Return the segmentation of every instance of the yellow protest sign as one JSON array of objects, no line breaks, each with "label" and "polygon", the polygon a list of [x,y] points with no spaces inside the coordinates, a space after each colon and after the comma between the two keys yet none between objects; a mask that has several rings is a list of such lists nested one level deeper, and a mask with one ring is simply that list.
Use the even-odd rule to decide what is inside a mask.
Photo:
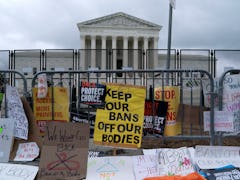
[{"label": "yellow protest sign", "polygon": [[163,100],[167,102],[168,102],[168,108],[164,133],[165,136],[172,136],[176,135],[180,133],[180,123],[176,121],[177,117],[178,108],[180,101],[180,90],[179,86],[164,86],[164,90],[162,87],[155,88],[154,91],[154,96],[155,100]]},{"label": "yellow protest sign", "polygon": [[97,109],[95,124],[94,129],[94,143],[100,145],[105,145],[123,147],[138,148],[141,146],[143,126],[144,114],[144,109],[146,93],[146,90],[144,86],[136,86],[108,83],[110,84],[106,84],[106,91],[105,104],[104,109]]},{"label": "yellow protest sign", "polygon": [[[34,116],[41,133],[42,132],[43,134],[46,124],[46,122],[51,120],[60,121],[69,121],[69,101],[68,92],[66,88],[64,87],[50,87],[49,86],[47,96],[43,98],[38,98],[37,95],[38,90],[37,88],[33,88],[32,90],[33,94],[33,106]],[[53,91],[54,99],[52,99],[52,88],[53,88]],[[52,113],[52,106],[54,110]]]}]

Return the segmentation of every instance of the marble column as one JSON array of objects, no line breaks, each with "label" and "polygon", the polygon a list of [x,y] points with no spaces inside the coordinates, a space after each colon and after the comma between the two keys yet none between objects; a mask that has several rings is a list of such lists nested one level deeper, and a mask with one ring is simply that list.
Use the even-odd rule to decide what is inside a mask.
[{"label": "marble column", "polygon": [[128,67],[128,37],[124,36],[123,39],[123,67]]},{"label": "marble column", "polygon": [[85,36],[82,36],[81,34],[80,39],[80,48],[81,46],[80,55],[80,59],[79,66],[77,67],[81,68],[78,70],[85,70],[86,69],[85,65],[86,67],[85,58]]},{"label": "marble column", "polygon": [[139,69],[138,64],[139,66],[138,53],[138,37],[134,36],[133,39],[133,50],[134,48],[133,52],[134,50],[133,55],[133,69],[138,70]]},{"label": "marble column", "polygon": [[107,62],[106,55],[106,36],[102,36],[101,38],[103,39],[101,39],[102,45],[101,49],[102,47],[102,51],[100,52],[102,52],[101,63],[101,68],[102,70],[106,70],[106,60]]},{"label": "marble column", "polygon": [[91,67],[95,68],[96,66],[96,36],[91,36],[91,64],[90,62],[91,66]]},{"label": "marble column", "polygon": [[116,36],[112,36],[112,51],[113,49],[112,54],[112,66],[113,64],[112,70],[116,70],[117,68],[117,58],[116,54],[117,42],[117,37]]},{"label": "marble column", "polygon": [[147,63],[147,56],[148,42],[148,37],[144,37],[144,47],[143,45],[145,53],[144,64],[144,69],[147,69],[148,68]]},{"label": "marble column", "polygon": [[156,36],[153,40],[153,50],[154,48],[153,57],[153,66],[155,69],[159,67],[158,58],[158,39]]}]

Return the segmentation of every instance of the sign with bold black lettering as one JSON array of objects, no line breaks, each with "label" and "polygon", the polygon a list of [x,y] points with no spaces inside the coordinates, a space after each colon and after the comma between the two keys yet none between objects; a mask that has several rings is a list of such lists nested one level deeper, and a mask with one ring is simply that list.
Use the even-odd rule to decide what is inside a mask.
[{"label": "sign with bold black lettering", "polygon": [[151,134],[156,134],[163,135],[164,131],[165,123],[167,112],[168,106],[168,102],[161,101],[157,101],[147,100],[145,101],[144,120],[144,125],[143,127],[144,135]]},{"label": "sign with bold black lettering", "polygon": [[102,84],[98,84],[94,82],[81,81],[80,92],[80,102],[85,104],[92,105],[104,105],[105,98],[106,92],[106,86]]},{"label": "sign with bold black lettering", "polygon": [[141,141],[143,128],[144,112],[144,107],[146,95],[146,88],[143,86],[135,86],[120,84],[110,84],[106,84],[106,90],[105,107],[102,109],[97,109],[96,118],[94,129],[94,144],[105,145],[123,147],[139,148],[141,145]]}]

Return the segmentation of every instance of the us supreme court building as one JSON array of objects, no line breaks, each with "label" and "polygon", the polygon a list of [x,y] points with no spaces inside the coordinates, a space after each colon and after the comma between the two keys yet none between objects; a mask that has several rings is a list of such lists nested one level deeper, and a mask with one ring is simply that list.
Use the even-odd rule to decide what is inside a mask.
[{"label": "us supreme court building", "polygon": [[158,49],[159,33],[162,27],[159,25],[153,23],[127,14],[122,12],[117,13],[113,14],[90,20],[78,23],[77,25],[80,32],[80,60],[79,65],[80,69],[85,70],[90,68],[103,70],[108,69],[116,70],[117,69],[123,69],[130,68],[135,70],[140,69],[152,69],[159,66],[158,63],[158,58],[157,51],[153,51],[148,54],[148,61],[146,58],[147,56],[142,56],[146,51],[148,49]]}]

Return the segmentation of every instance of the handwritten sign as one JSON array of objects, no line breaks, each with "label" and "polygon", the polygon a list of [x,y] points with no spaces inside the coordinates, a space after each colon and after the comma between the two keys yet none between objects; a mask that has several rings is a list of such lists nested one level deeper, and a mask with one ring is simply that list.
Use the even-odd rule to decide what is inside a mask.
[{"label": "handwritten sign", "polygon": [[178,148],[174,149],[170,148],[157,149],[158,159],[158,174],[161,175],[165,176],[166,175],[186,175],[191,173],[195,171],[195,170],[192,163],[190,152],[189,152],[187,147],[180,147],[182,148]]},{"label": "handwritten sign", "polygon": [[0,118],[0,130],[1,128],[0,137],[0,162],[8,162],[9,160],[10,152],[13,141],[14,127],[14,120],[11,118]]},{"label": "handwritten sign", "polygon": [[43,180],[50,179],[69,179],[73,178],[77,179],[81,179],[86,177],[87,169],[88,151],[89,141],[89,125],[82,123],[78,123],[56,122],[52,121],[47,124],[44,140],[44,144],[42,150],[39,167],[40,167],[39,174],[39,179]]},{"label": "handwritten sign", "polygon": [[100,157],[90,158],[88,161],[87,176],[86,180],[102,180],[127,179],[131,180],[136,178],[134,178],[132,163],[132,157],[130,156],[111,156],[106,157]]},{"label": "handwritten sign", "polygon": [[102,109],[97,109],[96,120],[94,128],[94,143],[101,145],[106,145],[122,147],[139,148],[141,145],[143,127],[144,111],[144,106],[146,94],[146,89],[142,86],[134,86],[119,84],[107,84],[106,89],[105,107]]},{"label": "handwritten sign", "polygon": [[194,156],[196,164],[202,169],[214,169],[222,167],[230,164],[236,167],[240,167],[240,156],[239,151],[240,153],[240,147],[234,146],[196,146],[195,150],[195,154]]},{"label": "handwritten sign", "polygon": [[0,174],[1,180],[34,180],[38,171],[38,167],[37,166],[33,166],[27,165],[16,164],[0,163]]},{"label": "handwritten sign", "polygon": [[[215,131],[224,132],[234,132],[234,127],[233,114],[229,112],[223,111],[219,111],[215,110],[214,113],[214,129]],[[210,129],[210,111],[205,111],[204,114],[204,131],[209,131]]]},{"label": "handwritten sign", "polygon": [[155,88],[154,91],[154,99],[168,102],[168,107],[166,119],[164,134],[166,136],[172,136],[176,135],[180,133],[180,128],[178,128],[179,125],[176,120],[177,118],[178,108],[180,101],[180,88],[177,86],[165,86],[164,89],[161,87]]},{"label": "handwritten sign", "polygon": [[239,180],[240,178],[240,172],[239,168],[222,168],[220,169],[212,170],[208,170],[206,171],[207,177],[208,180],[219,180],[217,179],[226,180]]},{"label": "handwritten sign", "polygon": [[39,153],[39,149],[37,143],[33,142],[28,142],[30,143],[20,143],[18,147],[17,153],[16,154],[16,158],[15,156],[14,161],[31,161],[38,157]]},{"label": "handwritten sign", "polygon": [[[34,88],[32,89],[33,93],[33,99],[34,105],[33,110],[35,119],[40,130],[40,133],[44,133],[46,125],[47,122],[51,120],[68,122],[69,120],[69,101],[68,92],[67,88],[63,87],[51,87],[53,88],[53,96],[52,93],[52,89],[48,87],[48,91],[47,94],[45,98],[38,98],[37,93],[38,95],[38,88]],[[54,99],[54,104],[53,102]],[[54,112],[51,111],[53,110]]]},{"label": "handwritten sign", "polygon": [[157,165],[157,155],[155,154],[153,155],[146,155],[132,156],[133,164],[134,173],[135,177],[135,180],[141,180],[145,178],[145,177],[149,177],[158,176]]},{"label": "handwritten sign", "polygon": [[12,118],[14,121],[14,136],[18,138],[27,140],[28,138],[28,120],[25,114],[21,99],[16,88],[8,85],[6,87],[7,111],[7,117]]},{"label": "handwritten sign", "polygon": [[104,106],[105,97],[106,93],[106,86],[101,84],[98,84],[94,82],[89,82],[83,81],[81,82],[80,91],[80,102],[85,104],[94,105],[102,105]]}]

